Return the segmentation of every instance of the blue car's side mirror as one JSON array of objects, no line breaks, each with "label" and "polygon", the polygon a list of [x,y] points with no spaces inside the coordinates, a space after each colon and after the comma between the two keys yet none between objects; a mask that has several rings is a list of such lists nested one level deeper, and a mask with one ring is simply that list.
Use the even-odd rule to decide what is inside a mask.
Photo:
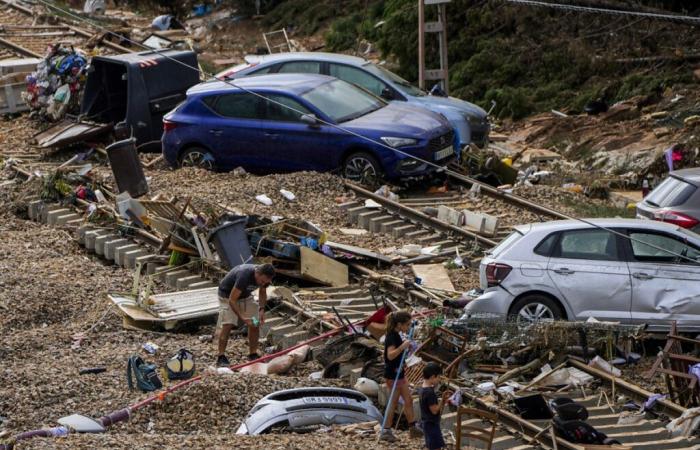
[{"label": "blue car's side mirror", "polygon": [[312,127],[318,127],[319,123],[318,119],[317,118],[314,114],[303,114],[300,118],[301,121]]}]

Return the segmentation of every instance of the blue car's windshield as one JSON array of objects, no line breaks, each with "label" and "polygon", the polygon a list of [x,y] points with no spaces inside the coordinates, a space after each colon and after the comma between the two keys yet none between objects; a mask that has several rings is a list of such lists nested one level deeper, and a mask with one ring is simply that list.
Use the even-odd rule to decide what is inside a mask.
[{"label": "blue car's windshield", "polygon": [[323,84],[303,94],[301,96],[337,123],[341,123],[358,118],[385,106],[386,102],[368,92],[346,82],[339,80],[335,80]]},{"label": "blue car's windshield", "polygon": [[388,80],[395,84],[400,86],[403,91],[408,95],[413,96],[424,96],[427,94],[420,89],[414,86],[409,82],[390,71],[380,66],[370,63],[368,63],[363,66],[364,69],[380,78]]}]

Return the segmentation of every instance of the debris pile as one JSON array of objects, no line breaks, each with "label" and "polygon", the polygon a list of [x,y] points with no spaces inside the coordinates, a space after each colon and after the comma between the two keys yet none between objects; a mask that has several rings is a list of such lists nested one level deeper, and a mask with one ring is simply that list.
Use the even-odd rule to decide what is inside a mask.
[{"label": "debris pile", "polygon": [[80,104],[80,95],[85,82],[88,57],[83,52],[72,47],[67,47],[60,44],[56,44],[48,49],[45,57],[38,65],[36,71],[27,76],[27,92],[23,94],[23,98],[30,107],[33,114],[55,121],[60,119],[68,113],[75,113]]}]

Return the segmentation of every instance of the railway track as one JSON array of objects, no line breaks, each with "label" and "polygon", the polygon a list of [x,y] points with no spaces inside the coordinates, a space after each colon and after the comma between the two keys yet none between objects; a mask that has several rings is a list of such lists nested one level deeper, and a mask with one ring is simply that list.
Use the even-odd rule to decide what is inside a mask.
[{"label": "railway track", "polygon": [[78,27],[64,20],[52,12],[44,18],[31,9],[11,0],[0,0],[0,60],[14,58],[25,58],[29,57],[42,58],[49,46],[60,42],[69,45],[82,48],[86,47],[91,40],[95,42],[101,53],[105,54],[130,52],[130,49],[109,41],[99,39],[100,33],[86,28]]}]

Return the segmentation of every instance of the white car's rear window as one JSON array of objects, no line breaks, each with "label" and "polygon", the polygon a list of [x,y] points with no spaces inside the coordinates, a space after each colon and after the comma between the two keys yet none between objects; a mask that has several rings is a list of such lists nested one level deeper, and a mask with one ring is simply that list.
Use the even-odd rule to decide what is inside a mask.
[{"label": "white car's rear window", "polygon": [[510,234],[502,241],[498,245],[488,252],[491,256],[495,256],[501,253],[509,248],[513,245],[524,236],[522,233],[516,230]]}]

